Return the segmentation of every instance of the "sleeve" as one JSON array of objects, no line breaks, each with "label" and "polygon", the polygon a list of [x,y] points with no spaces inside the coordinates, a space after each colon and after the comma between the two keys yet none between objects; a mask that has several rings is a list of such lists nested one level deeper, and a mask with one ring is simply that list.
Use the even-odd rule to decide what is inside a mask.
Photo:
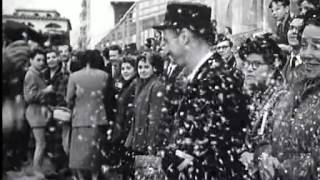
[{"label": "sleeve", "polygon": [[159,145],[160,140],[159,133],[159,126],[162,119],[162,111],[164,103],[164,97],[165,89],[164,84],[161,83],[163,82],[158,81],[151,90],[149,105],[148,121],[149,123],[149,139],[152,142],[149,142],[151,148],[152,146],[152,152],[153,154],[157,153],[155,148],[159,148],[160,144]]},{"label": "sleeve", "polygon": [[68,80],[67,90],[66,99],[67,106],[71,109],[73,108],[75,102],[74,102],[76,94],[75,91],[76,93],[76,87],[74,82],[73,81],[72,75],[71,74]]},{"label": "sleeve", "polygon": [[25,77],[24,84],[24,97],[27,103],[39,102],[40,104],[44,99],[45,93],[41,90],[44,90],[39,88],[39,84],[37,82],[36,77],[29,73],[27,73]]}]

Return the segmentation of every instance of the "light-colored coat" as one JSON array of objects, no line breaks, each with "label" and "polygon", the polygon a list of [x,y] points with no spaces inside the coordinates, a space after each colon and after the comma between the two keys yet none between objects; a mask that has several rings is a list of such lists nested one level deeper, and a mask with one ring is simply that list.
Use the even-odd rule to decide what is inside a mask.
[{"label": "light-colored coat", "polygon": [[106,125],[108,122],[108,120],[106,112],[106,108],[104,102],[107,91],[109,75],[102,70],[94,69],[82,69],[71,74],[69,78],[67,92],[66,101],[68,105],[72,107],[73,112],[72,117],[72,127],[87,127],[95,125]]}]

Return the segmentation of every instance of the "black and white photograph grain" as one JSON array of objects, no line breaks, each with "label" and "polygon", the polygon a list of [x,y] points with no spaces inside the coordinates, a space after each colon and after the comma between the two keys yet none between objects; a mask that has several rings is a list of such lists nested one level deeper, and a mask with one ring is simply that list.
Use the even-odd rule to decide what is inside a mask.
[{"label": "black and white photograph grain", "polygon": [[320,0],[2,0],[2,180],[320,180]]}]

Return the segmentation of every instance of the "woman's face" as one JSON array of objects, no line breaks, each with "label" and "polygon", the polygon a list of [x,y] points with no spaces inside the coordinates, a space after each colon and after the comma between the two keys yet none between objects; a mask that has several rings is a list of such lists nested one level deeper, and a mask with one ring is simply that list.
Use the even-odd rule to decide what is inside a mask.
[{"label": "woman's face", "polygon": [[138,64],[138,73],[140,78],[142,79],[146,79],[152,76],[154,72],[153,68],[149,61],[139,61]]},{"label": "woman's face", "polygon": [[51,69],[53,69],[57,67],[58,65],[58,58],[55,52],[50,52],[46,54],[46,58],[48,67]]},{"label": "woman's face", "polygon": [[45,59],[45,55],[43,54],[36,54],[35,57],[30,59],[30,62],[33,67],[39,71],[42,71],[46,66]]},{"label": "woman's face", "polygon": [[269,65],[265,63],[263,58],[262,55],[253,53],[248,55],[246,61],[244,61],[244,73],[245,77],[244,82],[244,86],[249,89],[253,88],[254,87],[259,87],[262,85],[266,85],[268,81],[272,76],[274,71]]},{"label": "woman's face", "polygon": [[301,46],[302,46],[301,53],[301,57],[303,61],[302,68],[301,66],[301,71],[305,78],[309,79],[320,78],[320,26],[311,25],[307,25],[304,30],[302,35],[302,39]]},{"label": "woman's face", "polygon": [[121,74],[124,80],[129,80],[133,77],[135,73],[135,69],[134,68],[130,63],[126,62],[124,63],[122,63],[121,68]]}]

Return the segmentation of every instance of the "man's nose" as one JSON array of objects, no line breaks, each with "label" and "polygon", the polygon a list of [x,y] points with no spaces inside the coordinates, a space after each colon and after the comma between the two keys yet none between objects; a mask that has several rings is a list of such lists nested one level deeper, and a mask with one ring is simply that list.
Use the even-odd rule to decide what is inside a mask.
[{"label": "man's nose", "polygon": [[298,32],[298,28],[294,27],[292,30],[293,35],[294,34],[297,34]]},{"label": "man's nose", "polygon": [[254,64],[249,64],[247,68],[247,71],[252,72],[254,70],[253,65]]},{"label": "man's nose", "polygon": [[276,17],[276,12],[274,10],[272,13],[272,16]]}]

